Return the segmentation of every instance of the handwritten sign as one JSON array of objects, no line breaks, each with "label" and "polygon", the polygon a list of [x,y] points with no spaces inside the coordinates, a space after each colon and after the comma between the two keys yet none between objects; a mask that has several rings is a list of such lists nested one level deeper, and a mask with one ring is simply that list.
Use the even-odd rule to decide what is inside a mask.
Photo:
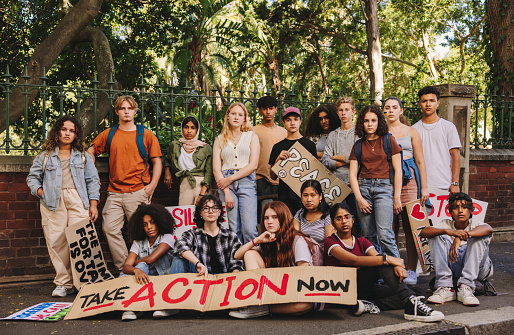
[{"label": "handwritten sign", "polygon": [[18,320],[41,321],[57,321],[63,318],[67,313],[72,304],[67,302],[49,302],[45,303],[41,303],[27,308],[10,315],[1,320]]},{"label": "handwritten sign", "polygon": [[[451,219],[451,215],[447,207],[448,203],[447,199],[449,195],[449,191],[438,189],[440,188],[429,187],[428,190],[430,194],[430,201],[433,206],[433,208],[428,217],[431,221],[433,226],[437,226],[439,222],[445,219]],[[485,222],[485,216],[487,211],[488,203],[480,200],[472,199],[475,209],[473,213],[473,221]]]},{"label": "handwritten sign", "polygon": [[413,201],[406,204],[406,210],[409,215],[409,219],[412,233],[416,247],[418,258],[424,273],[434,270],[433,265],[431,258],[429,244],[428,239],[420,236],[421,230],[431,225],[429,221],[429,217],[426,211],[426,207],[420,205],[419,199]]},{"label": "handwritten sign", "polygon": [[78,223],[66,228],[65,232],[69,247],[72,264],[72,269],[74,286],[79,289],[84,285],[88,283],[94,283],[114,278],[107,268],[102,252],[97,234],[93,223],[88,219],[84,219]]},{"label": "handwritten sign", "polygon": [[137,284],[133,275],[91,285],[84,286],[75,299],[66,319],[75,319],[116,310],[125,311],[129,310],[138,311],[172,309],[189,309],[203,311],[230,309],[252,305],[275,304],[298,302],[320,302],[353,305],[357,303],[356,269],[340,267],[296,267],[263,269],[214,275],[209,275],[207,279],[194,274],[180,274],[150,277],[151,281],[144,285]]},{"label": "handwritten sign", "polygon": [[[171,206],[166,208],[171,214],[175,220],[175,224],[174,239],[176,240],[181,237],[184,232],[190,229],[195,229],[196,225],[194,222],[194,214],[196,206],[192,205],[188,206]],[[226,215],[225,206],[223,207],[224,220],[221,225],[228,229],[228,223]]]},{"label": "handwritten sign", "polygon": [[325,199],[328,205],[342,202],[351,192],[350,188],[333,174],[320,162],[313,156],[297,141],[289,150],[291,156],[287,159],[279,161],[272,167],[272,171],[292,189],[297,195],[301,197],[300,191],[302,183],[307,180],[314,179],[319,181],[322,186]]}]

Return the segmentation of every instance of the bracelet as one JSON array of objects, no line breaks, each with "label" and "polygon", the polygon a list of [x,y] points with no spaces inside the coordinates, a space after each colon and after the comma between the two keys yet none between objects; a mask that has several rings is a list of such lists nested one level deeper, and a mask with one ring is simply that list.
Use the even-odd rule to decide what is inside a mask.
[{"label": "bracelet", "polygon": [[195,265],[195,269],[197,267],[199,263],[201,263],[200,259]]},{"label": "bracelet", "polygon": [[387,260],[387,255],[383,254],[382,257],[383,257],[383,261],[384,265],[388,265],[389,264]]},{"label": "bracelet", "polygon": [[258,245],[260,244],[256,244],[254,241],[254,238],[252,238],[252,243],[254,247],[260,246]]}]

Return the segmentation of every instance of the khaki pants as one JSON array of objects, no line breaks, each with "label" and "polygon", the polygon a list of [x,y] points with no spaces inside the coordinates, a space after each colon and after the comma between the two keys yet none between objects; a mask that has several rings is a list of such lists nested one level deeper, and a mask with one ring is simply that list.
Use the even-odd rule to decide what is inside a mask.
[{"label": "khaki pants", "polygon": [[85,207],[76,189],[62,189],[58,205],[57,210],[54,212],[41,205],[40,208],[42,219],[42,226],[50,258],[56,272],[54,283],[57,286],[63,286],[70,290],[73,286],[73,279],[71,265],[69,248],[65,233],[66,228],[80,221],[89,217],[89,212]]},{"label": "khaki pants", "polygon": [[196,181],[196,187],[192,188],[187,179],[188,178],[183,178],[180,185],[179,202],[179,206],[195,205],[201,191],[201,183],[205,177],[194,177]]},{"label": "khaki pants", "polygon": [[144,203],[148,204],[149,200],[148,196],[144,189],[129,193],[122,193],[108,192],[107,199],[102,212],[103,220],[102,229],[105,236],[116,268],[121,271],[128,255],[128,250],[122,234],[122,229],[124,225],[126,215],[127,223],[140,204]]}]

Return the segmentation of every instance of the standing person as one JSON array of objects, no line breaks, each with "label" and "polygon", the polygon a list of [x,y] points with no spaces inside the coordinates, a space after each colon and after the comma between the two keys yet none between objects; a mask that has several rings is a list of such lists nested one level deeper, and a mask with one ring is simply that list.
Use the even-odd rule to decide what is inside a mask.
[{"label": "standing person", "polygon": [[322,247],[326,237],[331,236],[334,232],[329,213],[329,207],[325,201],[321,186],[321,184],[316,180],[311,179],[304,182],[301,187],[301,194],[302,208],[298,210],[294,217],[294,225],[295,229],[309,235],[313,239]]},{"label": "standing person", "polygon": [[440,103],[439,99],[440,93],[436,87],[430,86],[426,86],[418,92],[419,101],[423,114],[422,119],[412,126],[419,132],[423,146],[423,151],[426,164],[428,186],[431,186],[446,190],[451,194],[459,192],[460,154],[461,142],[455,125],[451,122],[441,118],[437,114],[437,109]]},{"label": "standing person", "polygon": [[267,203],[272,201],[277,198],[278,192],[278,180],[273,180],[270,176],[270,171],[268,162],[273,146],[287,136],[287,131],[282,127],[275,124],[274,120],[277,110],[278,100],[271,96],[263,96],[257,101],[257,106],[262,117],[262,124],[256,125],[254,130],[259,139],[260,149],[258,165],[256,170],[258,206],[258,216],[260,217],[262,207]]},{"label": "standing person", "polygon": [[[334,204],[330,212],[336,232],[325,240],[325,264],[329,266],[357,267],[357,294],[358,302],[353,308],[353,315],[360,315],[365,312],[377,314],[382,310],[404,309],[404,319],[425,322],[434,322],[444,319],[444,314],[425,305],[417,295],[404,283],[407,273],[406,273],[403,259],[385,255],[380,255],[369,241],[363,237],[356,237],[352,235],[353,217],[350,213],[347,204]],[[387,293],[379,291],[376,282],[381,277],[389,289]]]},{"label": "standing person", "polygon": [[[169,275],[173,256],[174,239],[173,234],[175,226],[175,222],[169,211],[164,207],[160,205],[152,205],[141,204],[132,216],[129,225],[129,233],[130,237],[133,242],[123,268],[123,273],[126,274],[134,275],[137,283],[142,285],[147,284],[150,280],[149,275],[153,276],[160,275]],[[178,313],[178,310],[158,310],[153,313],[153,318],[163,318]],[[122,321],[128,321],[138,319],[136,313],[132,311],[125,311],[122,315]]]},{"label": "standing person", "polygon": [[[300,132],[300,128],[302,120],[300,110],[295,107],[291,106],[284,109],[282,116],[282,121],[287,131],[287,137],[274,145],[269,160],[270,177],[275,180],[279,177],[270,169],[280,160],[288,159],[291,156],[289,150],[297,141],[315,157],[317,156],[316,147],[314,143],[301,135]],[[278,199],[286,204],[292,213],[296,213],[301,207],[301,202],[300,198],[284,181],[280,180],[278,190]]]},{"label": "standing person", "polygon": [[56,273],[54,280],[56,287],[52,293],[52,297],[64,297],[75,292],[71,266],[70,253],[65,233],[65,228],[88,218],[93,222],[98,218],[97,204],[100,197],[99,188],[99,176],[92,157],[85,150],[83,129],[76,118],[69,116],[64,116],[57,120],[53,125],[46,140],[42,146],[41,152],[35,157],[26,180],[32,194],[40,198],[40,208],[42,220],[42,226],[49,254]]},{"label": "standing person", "polygon": [[305,132],[305,137],[314,142],[316,146],[318,159],[322,158],[325,148],[328,136],[332,131],[340,127],[341,121],[338,116],[336,106],[332,104],[324,104],[326,105],[321,105],[314,109],[308,117]]},{"label": "standing person", "polygon": [[[448,200],[448,206],[452,219],[446,219],[438,223],[437,227],[426,227],[420,232],[420,236],[428,238],[433,262],[436,275],[435,290],[434,294],[427,299],[428,302],[439,304],[457,299],[467,306],[478,306],[481,302],[474,296],[475,286],[475,280],[483,280],[493,275],[493,265],[489,255],[489,249],[490,241],[493,230],[491,226],[485,223],[471,219],[474,208],[472,200],[467,194],[460,192],[451,194]],[[456,296],[454,287],[459,287]]]},{"label": "standing person", "polygon": [[[245,244],[236,252],[234,257],[237,259],[244,259],[246,270],[279,267],[302,266],[313,266],[313,251],[315,242],[308,238],[302,233],[294,229],[292,216],[286,205],[280,201],[275,201],[264,205],[260,226],[263,232],[260,236]],[[301,302],[296,303],[276,304],[271,306],[265,305],[261,305],[245,307],[230,312],[229,315],[233,317],[245,319],[258,317],[270,314],[270,312],[281,314],[301,315],[314,310],[322,311],[324,304]]]},{"label": "standing person", "polygon": [[[141,203],[150,203],[152,196],[160,178],[162,170],[161,151],[159,143],[154,134],[140,125],[135,124],[134,119],[138,106],[133,97],[129,96],[119,96],[114,103],[114,109],[119,118],[118,125],[105,130],[94,139],[88,151],[93,157],[105,152],[109,153],[109,183],[107,197],[102,213],[103,220],[102,229],[106,237],[115,267],[121,271],[128,254],[127,246],[122,234],[125,218],[129,221],[132,215]],[[140,150],[144,150],[147,155],[146,159],[142,157]],[[149,161],[153,167],[150,174]]]},{"label": "standing person", "polygon": [[[355,127],[353,121],[353,117],[355,113],[355,103],[353,99],[349,97],[339,97],[336,103],[337,109],[337,113],[340,119],[341,126],[333,131],[329,134],[321,162],[340,180],[350,187],[349,172],[350,162],[349,157],[354,144],[359,138],[355,133]],[[349,206],[355,218],[354,231],[354,235],[358,236],[362,236],[360,220],[357,215],[358,209],[354,193],[350,193],[344,200]]]},{"label": "standing person", "polygon": [[229,228],[236,233],[239,239],[244,243],[257,236],[257,196],[255,171],[257,167],[259,158],[259,139],[252,129],[246,107],[242,103],[236,102],[228,107],[220,135],[216,137],[213,150],[213,170],[217,183],[220,199],[226,203]]},{"label": "standing person", "polygon": [[[403,281],[409,285],[415,285],[417,281],[416,269],[418,261],[418,257],[407,211],[404,205],[419,198],[422,205],[428,200],[429,194],[427,184],[426,172],[421,139],[417,130],[407,124],[408,121],[403,114],[403,105],[400,99],[394,97],[390,97],[385,101],[383,110],[387,120],[390,133],[395,137],[396,141],[402,149],[404,179],[401,194],[401,201],[402,205],[401,220],[405,235],[408,265],[408,277]],[[398,243],[398,238],[400,215],[394,214],[393,228],[396,240]]]},{"label": "standing person", "polygon": [[181,124],[181,129],[182,137],[177,141],[171,142],[164,160],[164,170],[165,174],[164,181],[169,190],[173,182],[172,173],[180,182],[179,206],[195,205],[202,196],[210,189],[213,176],[212,169],[212,148],[205,142],[198,140],[199,130],[199,121],[193,116],[189,116],[184,118]]},{"label": "standing person", "polygon": [[[350,184],[360,209],[358,213],[362,227],[363,236],[373,243],[377,251],[381,250],[385,254],[399,258],[400,254],[395,243],[394,234],[392,227],[394,213],[399,214],[401,210],[401,192],[402,182],[401,149],[392,136],[388,132],[387,122],[381,110],[375,106],[366,106],[359,113],[355,132],[361,139],[356,142],[350,154]],[[385,153],[387,146],[389,153]]]}]

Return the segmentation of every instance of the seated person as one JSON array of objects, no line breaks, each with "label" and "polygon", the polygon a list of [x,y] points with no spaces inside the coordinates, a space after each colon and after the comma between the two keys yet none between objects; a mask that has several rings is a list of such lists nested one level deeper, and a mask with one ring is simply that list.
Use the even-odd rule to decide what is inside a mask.
[{"label": "seated person", "polygon": [[[421,297],[417,296],[403,281],[407,276],[403,259],[391,256],[378,254],[373,245],[364,237],[354,237],[351,233],[354,221],[347,204],[341,203],[333,205],[330,214],[334,226],[337,232],[325,239],[325,265],[332,266],[357,267],[357,293],[358,303],[353,308],[354,315],[360,315],[365,312],[377,314],[382,310],[390,310],[404,308],[404,319],[425,322],[432,322],[444,319],[444,314],[427,306],[421,301]],[[375,285],[381,277],[392,293],[388,295],[379,294],[376,288],[381,286]]]},{"label": "seated person", "polygon": [[189,230],[183,233],[180,239],[175,242],[175,255],[171,267],[170,274],[185,273],[198,273],[207,277],[208,273],[214,274],[243,271],[243,261],[234,258],[234,254],[242,246],[236,234],[220,225],[224,219],[221,214],[223,209],[222,204],[219,198],[210,194],[207,194],[201,198],[196,207],[194,215],[194,221],[197,227],[193,230]]},{"label": "seated person", "polygon": [[[452,218],[441,221],[436,227],[426,227],[420,232],[420,236],[428,238],[433,262],[436,274],[435,293],[426,301],[439,304],[457,299],[467,306],[478,306],[481,302],[474,296],[475,280],[484,280],[493,274],[493,265],[489,255],[489,248],[490,240],[493,230],[488,224],[470,219],[474,208],[471,198],[467,194],[460,192],[448,196],[448,209]],[[457,297],[453,288],[458,286]]]}]

